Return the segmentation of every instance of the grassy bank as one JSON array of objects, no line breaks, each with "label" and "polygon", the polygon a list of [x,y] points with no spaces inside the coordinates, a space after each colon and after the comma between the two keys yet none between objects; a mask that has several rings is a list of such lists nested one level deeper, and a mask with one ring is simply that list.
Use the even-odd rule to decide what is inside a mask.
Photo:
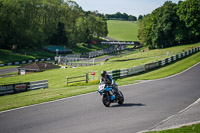
[{"label": "grassy bank", "polygon": [[[180,49],[181,52],[184,48],[186,50],[191,47],[189,46],[191,45],[183,45],[185,46],[169,48],[157,50],[153,50],[145,52],[138,52],[136,54],[133,50],[133,53],[130,53],[127,55],[122,56],[124,57],[118,56],[104,63],[104,65],[101,65],[93,66],[72,68],[62,69],[55,69],[33,74],[23,75],[5,78],[1,78],[0,83],[1,84],[7,84],[11,82],[26,82],[42,80],[47,79],[49,80],[49,86],[50,88],[55,87],[59,88],[66,87],[66,76],[73,77],[84,75],[87,73],[85,72],[94,71],[100,71],[104,70],[108,71],[129,68],[136,66],[141,65],[152,62],[161,60],[167,58],[166,51],[172,51],[174,50],[173,54],[177,54],[177,49]],[[192,46],[199,46],[200,44],[195,44]]]},{"label": "grassy bank", "polygon": [[[0,98],[0,111],[24,106],[49,101],[72,96],[86,93],[96,91],[97,87],[97,84],[96,86],[92,86],[78,87],[79,86],[71,87],[66,87],[66,74],[68,73],[62,73],[64,72],[60,69],[56,70],[51,70],[55,74],[50,73],[49,75],[50,71],[46,72],[43,72],[47,79],[47,76],[51,85],[49,89],[43,89],[32,91],[16,94],[12,95],[2,96]],[[180,72],[197,63],[200,62],[200,52],[197,53],[191,56],[173,64],[167,66],[147,73],[122,79],[116,80],[119,85],[131,84],[137,82],[139,81],[137,80],[146,80],[155,79],[163,77],[172,75]],[[6,83],[13,80],[17,80],[20,76],[21,80],[27,81],[27,78],[35,80],[44,79],[44,77],[41,77],[36,74],[31,74],[29,75],[19,76],[1,79],[1,81],[7,79]],[[83,72],[87,71],[88,67],[81,71]],[[77,72],[74,68],[73,72],[77,74]],[[59,77],[63,77],[63,79],[56,79]],[[59,72],[59,74],[56,73]]]},{"label": "grassy bank", "polygon": [[109,47],[109,45],[104,45],[96,44],[92,44],[92,46],[90,47],[87,46],[89,45],[84,43],[80,43],[78,44],[74,47],[72,48],[73,52],[73,54],[78,54],[88,52],[99,50],[104,49]]},{"label": "grassy bank", "polygon": [[15,51],[10,50],[0,49],[0,63],[7,63],[16,61],[20,61],[32,59],[43,58],[53,57],[55,54],[50,53],[43,50],[33,50],[29,49],[17,50],[13,50]]},{"label": "grassy bank", "polygon": [[[7,63],[16,61],[20,61],[32,59],[45,58],[53,57],[56,55],[53,53],[51,53],[44,50],[40,48],[36,48],[32,49],[22,49],[10,50],[0,49],[0,63]],[[81,43],[79,44],[78,44],[72,48],[74,54],[77,54],[87,52],[94,51],[102,49],[109,47],[109,45],[107,45],[93,44],[89,49],[87,45],[88,44]],[[66,55],[65,53],[64,55]]]},{"label": "grassy bank", "polygon": [[[85,72],[94,71],[100,71],[104,70],[108,71],[129,68],[136,66],[141,65],[152,62],[161,60],[166,58],[171,55],[166,55],[167,51],[173,52],[175,54],[184,50],[186,50],[185,51],[189,49],[191,45],[183,45],[185,46],[181,46],[163,49],[156,50],[152,50],[145,52],[140,52],[140,51],[135,53],[134,51],[128,54],[122,55],[120,55],[104,63],[104,65],[91,66],[83,67],[72,68],[62,69],[55,69],[33,74],[23,75],[5,78],[1,78],[0,80],[0,84],[7,84],[11,82],[26,82],[42,80],[47,79],[49,80],[49,86],[50,88],[55,87],[59,88],[66,87],[66,76],[73,77],[84,75],[87,73]],[[193,47],[196,47],[200,45],[198,42],[197,44],[193,44]]]},{"label": "grassy bank", "polygon": [[121,79],[119,79],[119,81],[120,85],[124,85],[124,82],[129,81],[131,84],[131,81],[145,80],[149,80],[162,78],[167,77],[173,75],[177,73],[179,73],[185,70],[191,66],[199,62],[200,62],[200,52],[197,53],[189,57],[177,62],[172,64],[158,69],[153,71],[150,71],[150,72],[139,75],[134,76]]},{"label": "grassy bank", "polygon": [[138,26],[137,22],[125,21],[109,20],[108,22],[107,20],[109,35],[108,33],[108,37],[110,37],[120,41],[138,41],[138,36],[137,38],[138,32]]}]

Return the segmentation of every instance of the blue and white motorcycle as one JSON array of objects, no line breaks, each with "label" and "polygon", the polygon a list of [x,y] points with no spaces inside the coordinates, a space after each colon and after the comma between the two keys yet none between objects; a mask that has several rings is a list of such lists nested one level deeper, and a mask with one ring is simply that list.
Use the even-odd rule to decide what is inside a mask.
[{"label": "blue and white motorcycle", "polygon": [[120,104],[120,105],[124,103],[124,97],[121,91],[118,90],[119,94],[117,94],[117,93],[113,88],[112,86],[108,86],[103,82],[102,81],[99,85],[98,89],[98,93],[102,96],[102,100],[103,104],[107,107],[109,107],[111,103],[116,103]]}]

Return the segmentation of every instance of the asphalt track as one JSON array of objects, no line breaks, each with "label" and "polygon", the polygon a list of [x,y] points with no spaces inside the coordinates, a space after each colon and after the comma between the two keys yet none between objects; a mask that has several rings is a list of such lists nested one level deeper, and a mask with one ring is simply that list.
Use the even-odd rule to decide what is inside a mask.
[{"label": "asphalt track", "polygon": [[53,102],[47,103],[19,109],[3,112],[0,113],[0,133],[106,133],[135,133],[135,132],[149,129],[161,121],[172,115],[173,115],[182,110],[197,100],[200,96],[200,63],[190,69],[178,75],[167,78],[142,83],[138,84],[120,87],[125,97],[125,101],[124,105],[120,106],[116,104],[112,104],[112,106],[108,108],[104,107],[101,101],[101,97],[96,93],[91,93],[79,96],[64,99]]}]

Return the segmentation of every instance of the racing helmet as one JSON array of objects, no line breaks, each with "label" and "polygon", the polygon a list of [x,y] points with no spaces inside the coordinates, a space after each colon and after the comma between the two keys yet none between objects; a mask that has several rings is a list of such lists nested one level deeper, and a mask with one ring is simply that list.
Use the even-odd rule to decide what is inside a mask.
[{"label": "racing helmet", "polygon": [[106,78],[107,72],[106,71],[102,71],[101,74],[102,77],[105,78]]}]

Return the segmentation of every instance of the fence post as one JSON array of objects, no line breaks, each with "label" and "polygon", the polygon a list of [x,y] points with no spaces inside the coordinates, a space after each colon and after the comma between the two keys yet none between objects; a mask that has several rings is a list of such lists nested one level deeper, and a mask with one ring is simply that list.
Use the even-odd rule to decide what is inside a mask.
[{"label": "fence post", "polygon": [[94,67],[95,59],[95,58],[93,58],[93,65]]},{"label": "fence post", "polygon": [[88,73],[86,73],[86,82],[87,84],[89,79],[88,78]]},{"label": "fence post", "polygon": [[66,79],[67,87],[68,85],[68,77],[67,75]]}]

